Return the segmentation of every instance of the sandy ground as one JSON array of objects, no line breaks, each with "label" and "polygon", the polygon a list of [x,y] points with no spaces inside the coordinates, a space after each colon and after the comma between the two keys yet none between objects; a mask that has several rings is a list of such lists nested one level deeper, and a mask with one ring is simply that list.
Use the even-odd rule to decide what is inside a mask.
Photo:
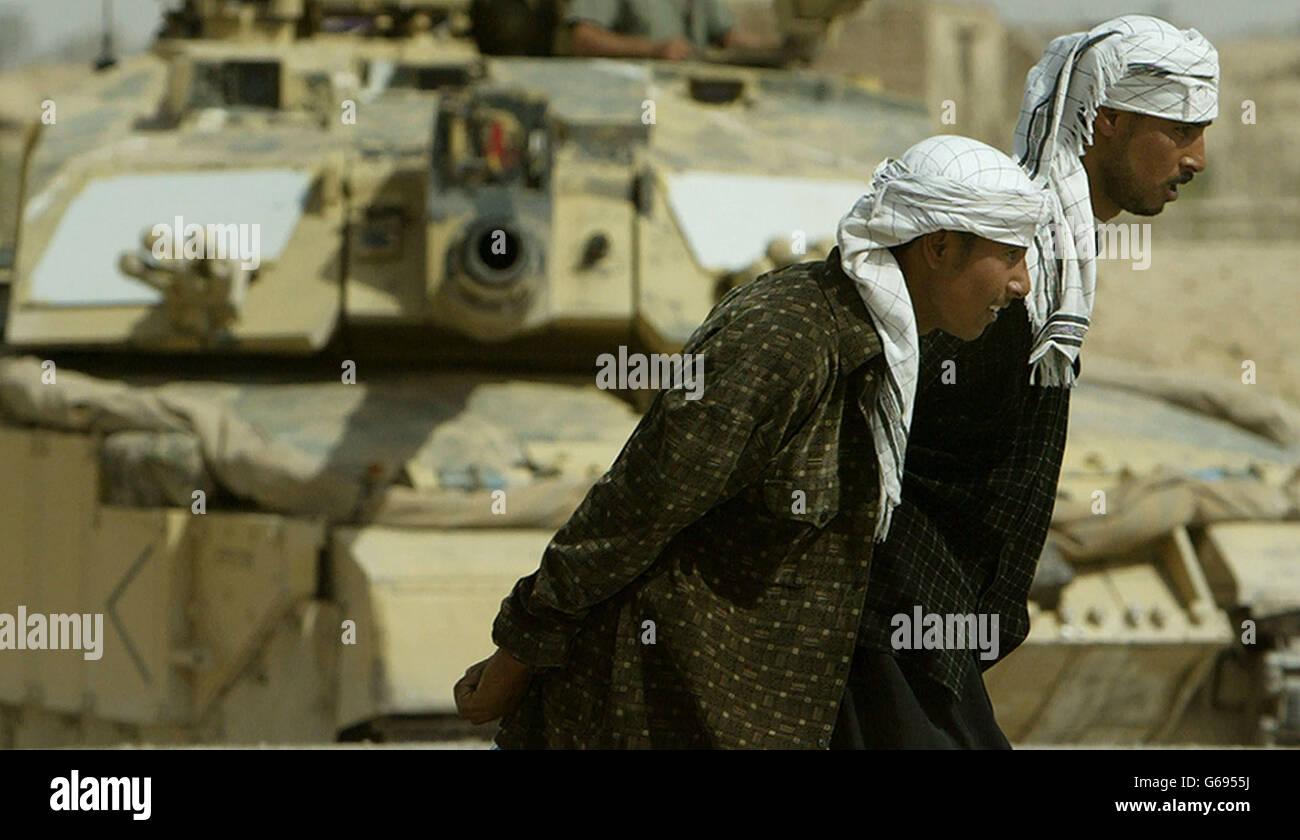
[{"label": "sandy ground", "polygon": [[1158,216],[1152,223],[1151,267],[1144,271],[1134,270],[1130,262],[1106,260],[1099,264],[1097,297],[1092,328],[1084,346],[1084,377],[1089,353],[1121,358],[1155,367],[1194,372],[1213,382],[1241,383],[1244,360],[1255,361],[1257,386],[1300,405],[1300,256],[1300,242],[1200,241],[1161,240]]}]

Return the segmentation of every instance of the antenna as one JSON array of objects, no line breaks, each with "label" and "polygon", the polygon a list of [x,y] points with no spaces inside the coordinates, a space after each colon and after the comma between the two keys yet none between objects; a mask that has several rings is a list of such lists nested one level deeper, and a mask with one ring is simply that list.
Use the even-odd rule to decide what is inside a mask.
[{"label": "antenna", "polygon": [[112,0],[103,0],[101,55],[94,62],[94,70],[101,71],[116,65],[117,60],[113,53],[112,38]]}]

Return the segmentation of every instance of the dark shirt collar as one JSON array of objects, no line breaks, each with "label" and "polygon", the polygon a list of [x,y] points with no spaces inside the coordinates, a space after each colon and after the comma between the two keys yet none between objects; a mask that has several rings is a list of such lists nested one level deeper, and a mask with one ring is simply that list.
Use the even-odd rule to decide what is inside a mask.
[{"label": "dark shirt collar", "polygon": [[851,277],[845,274],[840,264],[840,251],[838,247],[831,250],[821,271],[816,272],[819,282],[832,310],[838,333],[840,358],[843,370],[852,371],[882,352],[882,346],[870,315]]}]

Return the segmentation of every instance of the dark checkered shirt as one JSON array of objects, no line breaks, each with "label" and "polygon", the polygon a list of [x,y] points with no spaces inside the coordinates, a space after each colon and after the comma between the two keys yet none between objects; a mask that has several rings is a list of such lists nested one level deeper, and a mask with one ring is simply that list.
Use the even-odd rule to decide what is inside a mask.
[{"label": "dark checkered shirt", "polygon": [[[890,652],[891,617],[920,605],[925,613],[951,614],[996,613],[999,617],[999,661],[1017,647],[1028,634],[1027,596],[1050,523],[1066,437],[1070,389],[1030,386],[1028,360],[1032,334],[1024,303],[1016,300],[976,341],[967,343],[937,331],[923,340],[916,406],[906,455],[903,502],[894,512],[888,540],[876,548],[859,644]],[[922,664],[923,671],[956,694],[965,671],[976,667],[969,651],[960,650],[897,652]],[[986,669],[994,660],[977,660]]]},{"label": "dark checkered shirt", "polygon": [[683,352],[705,354],[703,397],[689,401],[683,389],[660,391],[621,453],[545,550],[538,571],[518,582],[494,622],[493,641],[522,661],[539,668],[519,709],[504,718],[497,742],[503,747],[828,747],[851,662],[867,583],[880,492],[875,457],[864,408],[874,405],[883,359],[878,338],[853,283],[840,269],[835,258],[772,272],[732,291],[693,335]]}]

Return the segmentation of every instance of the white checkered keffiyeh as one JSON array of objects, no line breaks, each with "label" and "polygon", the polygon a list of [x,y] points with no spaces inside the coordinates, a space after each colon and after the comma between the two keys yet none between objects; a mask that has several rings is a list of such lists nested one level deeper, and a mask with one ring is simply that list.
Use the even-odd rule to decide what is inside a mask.
[{"label": "white checkered keffiyeh", "polygon": [[839,223],[837,237],[843,270],[853,279],[881,338],[887,369],[870,422],[880,470],[881,504],[875,539],[878,543],[886,538],[893,509],[901,499],[904,455],[912,418],[919,363],[919,344],[915,315],[902,272],[888,248],[939,230],[964,231],[992,240],[1028,248],[1038,227],[1050,218],[1051,194],[1000,151],[970,138],[948,135],[929,138],[913,146],[897,160],[886,160],[875,169],[869,189]]},{"label": "white checkered keffiyeh", "polygon": [[1014,141],[1014,154],[1032,178],[1046,180],[1059,199],[1046,240],[1035,244],[1027,255],[1033,290],[1026,302],[1035,336],[1030,358],[1032,384],[1069,387],[1074,383],[1073,366],[1090,323],[1096,284],[1096,236],[1087,176],[1080,159],[1091,141],[1095,115],[1100,105],[1190,123],[1212,121],[1217,115],[1219,71],[1216,49],[1195,29],[1181,30],[1158,18],[1128,14],[1105,22],[1089,31],[1055,38],[1038,64],[1030,70]]}]

